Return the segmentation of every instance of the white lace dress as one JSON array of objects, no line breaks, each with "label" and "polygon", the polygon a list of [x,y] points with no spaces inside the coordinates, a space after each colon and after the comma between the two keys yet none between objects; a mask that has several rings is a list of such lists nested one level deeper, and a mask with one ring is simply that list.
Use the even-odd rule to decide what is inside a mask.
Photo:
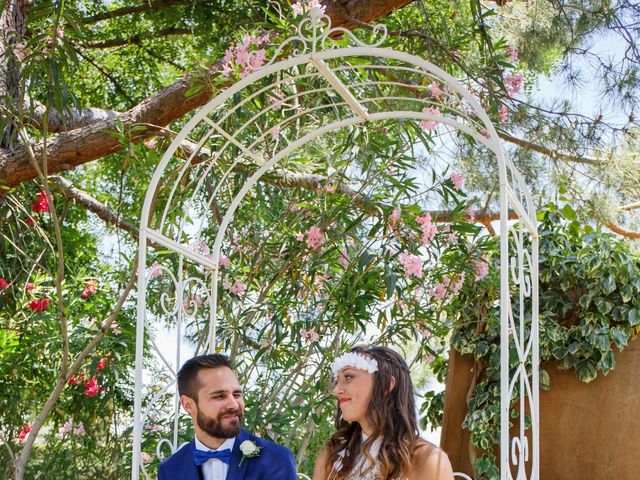
[{"label": "white lace dress", "polygon": [[[360,454],[356,460],[347,480],[375,480],[379,472],[379,466],[376,464],[370,469],[371,463],[367,457]],[[378,437],[372,444],[369,452],[374,461],[376,460],[380,450],[382,442],[382,438]],[[334,463],[334,470],[338,471],[342,469],[342,459],[346,453],[344,450],[338,454],[340,458]],[[367,437],[363,435],[362,442],[364,443]]]}]

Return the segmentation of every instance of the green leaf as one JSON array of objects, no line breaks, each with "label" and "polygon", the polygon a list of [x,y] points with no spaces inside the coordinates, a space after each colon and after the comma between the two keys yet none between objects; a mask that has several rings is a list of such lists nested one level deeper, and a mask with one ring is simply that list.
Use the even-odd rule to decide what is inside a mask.
[{"label": "green leaf", "polygon": [[631,309],[629,312],[628,316],[630,325],[633,326],[640,324],[640,310],[636,309]]},{"label": "green leaf", "polygon": [[588,359],[582,359],[576,367],[576,374],[578,379],[584,383],[588,383],[594,380],[597,376],[597,370],[595,364],[592,360]]},{"label": "green leaf", "polygon": [[610,332],[613,339],[619,349],[625,348],[628,342],[628,338],[627,336],[623,331],[616,327],[613,327]]},{"label": "green leaf", "polygon": [[543,369],[539,369],[539,382],[540,388],[548,392],[551,388],[551,380],[549,375],[547,371]]},{"label": "green leaf", "polygon": [[564,217],[569,220],[576,220],[577,216],[575,211],[569,204],[565,204],[561,211]]},{"label": "green leaf", "polygon": [[388,264],[385,267],[385,277],[386,299],[389,300],[393,295],[395,289],[396,283],[396,278],[394,272],[390,268]]}]

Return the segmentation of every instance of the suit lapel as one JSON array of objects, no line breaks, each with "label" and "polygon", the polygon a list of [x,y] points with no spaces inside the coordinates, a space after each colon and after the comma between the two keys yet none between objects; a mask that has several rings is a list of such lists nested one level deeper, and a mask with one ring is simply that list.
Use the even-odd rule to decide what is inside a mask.
[{"label": "suit lapel", "polygon": [[226,480],[243,480],[247,469],[248,459],[244,459],[241,466],[240,463],[242,456],[240,450],[240,444],[249,438],[248,433],[244,430],[241,431],[235,440],[232,452],[229,468],[227,475]]},{"label": "suit lapel", "polygon": [[195,449],[195,442],[193,439],[190,443],[182,448],[185,450],[185,455],[182,468],[185,469],[179,474],[184,475],[184,479],[193,480],[202,480],[200,469],[193,460],[193,456]]}]

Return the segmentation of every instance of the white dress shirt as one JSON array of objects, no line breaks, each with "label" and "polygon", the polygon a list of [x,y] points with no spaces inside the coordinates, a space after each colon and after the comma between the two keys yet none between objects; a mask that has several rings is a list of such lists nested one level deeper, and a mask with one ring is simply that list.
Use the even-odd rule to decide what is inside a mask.
[{"label": "white dress shirt", "polygon": [[[216,458],[210,458],[201,466],[204,480],[225,480],[228,472],[229,466],[221,460]],[[226,440],[216,449],[212,449],[204,445],[195,435],[195,447],[197,450],[210,451],[216,450],[215,451],[228,449],[232,451],[235,441],[235,437]]]}]

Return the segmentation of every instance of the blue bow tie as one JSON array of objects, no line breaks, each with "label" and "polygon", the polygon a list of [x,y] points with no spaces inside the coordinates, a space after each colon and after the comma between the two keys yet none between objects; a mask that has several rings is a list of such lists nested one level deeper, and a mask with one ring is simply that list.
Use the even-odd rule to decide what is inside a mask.
[{"label": "blue bow tie", "polygon": [[232,453],[230,449],[221,450],[217,451],[206,451],[195,449],[194,452],[193,458],[196,465],[199,466],[203,464],[207,461],[212,458],[216,458],[222,461],[228,465],[231,459],[231,453]]}]

